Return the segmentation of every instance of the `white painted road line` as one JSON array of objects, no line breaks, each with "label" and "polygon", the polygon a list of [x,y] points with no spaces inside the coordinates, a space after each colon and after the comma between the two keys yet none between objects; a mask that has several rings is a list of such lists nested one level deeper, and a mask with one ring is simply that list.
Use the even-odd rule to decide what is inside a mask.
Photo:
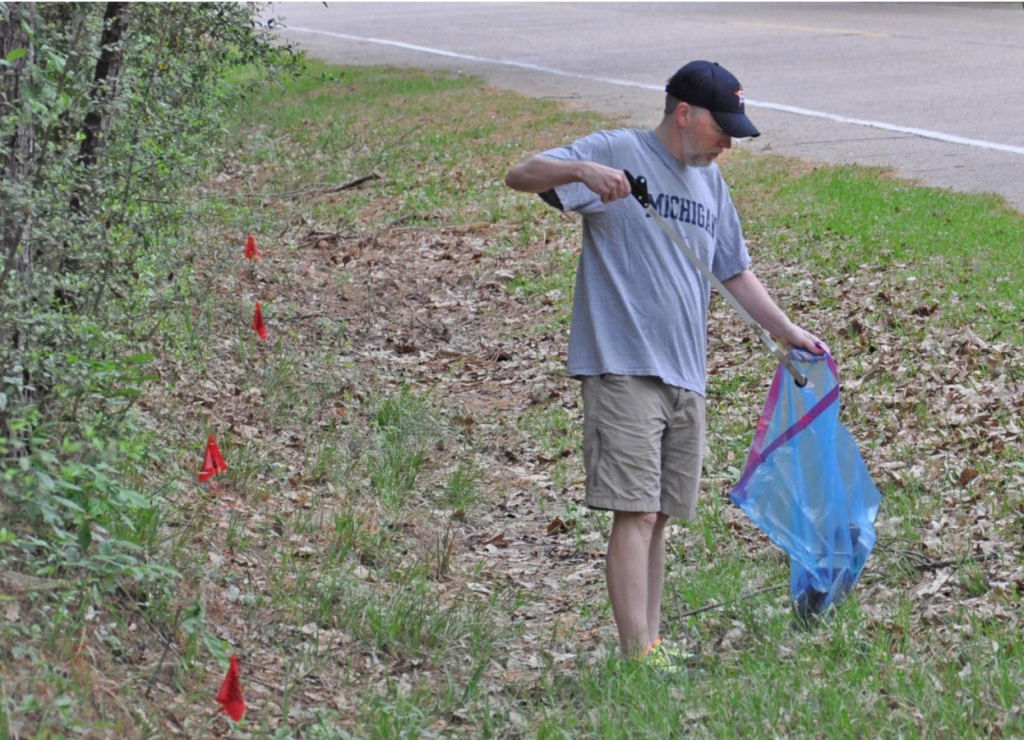
[{"label": "white painted road line", "polygon": [[663,91],[663,86],[639,84],[632,81],[581,74],[524,62],[483,57],[463,54],[440,49],[415,45],[391,40],[357,36],[305,28],[286,26],[279,27],[288,30],[330,36],[350,40],[380,44],[452,58],[509,66],[532,70],[573,78],[652,90]]},{"label": "white painted road line", "polygon": [[1024,155],[1024,148],[962,137],[928,130],[862,119],[856,119],[828,113],[780,104],[756,101],[746,99],[746,105],[777,110],[805,116],[825,119],[843,123],[882,129],[950,143],[963,145],[986,149],[1010,152],[1015,154]]},{"label": "white painted road line", "polygon": [[[445,57],[515,67],[571,78],[663,92],[663,85],[652,85],[626,80],[577,73],[550,67],[512,60],[490,58],[464,54],[391,40],[359,36],[298,27],[280,26],[284,30],[328,36],[348,40],[390,46]],[[772,109],[793,114],[829,120],[842,123],[886,130],[949,143],[1024,155],[1024,147],[1020,147],[974,139],[934,131],[863,119],[856,119],[829,113],[775,103],[757,101],[747,98],[745,104],[752,107]]]}]

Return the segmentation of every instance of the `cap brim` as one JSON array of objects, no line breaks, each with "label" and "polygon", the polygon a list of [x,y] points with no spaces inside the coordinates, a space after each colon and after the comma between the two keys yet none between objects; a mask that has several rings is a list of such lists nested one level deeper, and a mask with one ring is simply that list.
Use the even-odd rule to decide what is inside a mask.
[{"label": "cap brim", "polygon": [[739,138],[758,137],[760,133],[744,113],[732,113],[728,112],[712,111],[712,116],[721,128],[729,135],[734,138]]}]

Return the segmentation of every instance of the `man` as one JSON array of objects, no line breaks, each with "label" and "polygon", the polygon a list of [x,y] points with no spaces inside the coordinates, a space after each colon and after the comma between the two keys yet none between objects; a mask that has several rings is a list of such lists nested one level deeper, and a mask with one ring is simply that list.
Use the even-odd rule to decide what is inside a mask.
[{"label": "man", "polygon": [[624,170],[646,177],[652,204],[760,324],[784,344],[820,353],[825,349],[816,337],[792,323],[775,304],[753,272],[735,208],[715,160],[736,138],[760,135],[745,114],[743,88],[732,74],[713,62],[695,61],[684,66],[667,82],[665,116],[654,130],[599,131],[574,143],[524,160],[507,172],[506,185],[520,191],[539,194],[548,204],[583,215],[583,248],[577,276],[569,346],[568,375],[583,379],[586,502],[589,507],[615,512],[606,563],[607,585],[623,653],[664,664],[666,651],[659,638],[660,607],[665,570],[665,526],[670,516],[691,519],[696,505],[705,439],[706,337],[710,284],[633,198]]}]

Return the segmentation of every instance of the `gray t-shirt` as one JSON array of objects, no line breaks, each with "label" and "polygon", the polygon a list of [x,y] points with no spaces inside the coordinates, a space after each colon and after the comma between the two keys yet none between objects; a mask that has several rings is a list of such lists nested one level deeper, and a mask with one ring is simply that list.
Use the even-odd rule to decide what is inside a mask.
[{"label": "gray t-shirt", "polygon": [[[569,344],[568,374],[573,377],[606,373],[660,377],[666,384],[706,394],[706,328],[711,286],[632,196],[607,204],[580,182],[554,188],[561,207],[583,215],[583,248],[577,275]],[[723,282],[751,266],[735,207],[717,165],[701,168],[686,166],[673,157],[652,131],[622,130],[598,132],[567,146],[543,152],[542,156],[564,161],[590,161],[646,177],[652,204],[673,229],[679,230],[693,250]]]}]

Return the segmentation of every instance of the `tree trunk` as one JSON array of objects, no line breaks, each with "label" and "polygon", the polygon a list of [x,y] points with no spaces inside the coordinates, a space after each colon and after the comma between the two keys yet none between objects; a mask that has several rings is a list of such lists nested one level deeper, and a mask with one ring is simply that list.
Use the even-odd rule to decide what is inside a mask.
[{"label": "tree trunk", "polygon": [[4,206],[0,211],[0,253],[4,262],[0,266],[0,291],[13,269],[25,281],[31,273],[31,213],[26,203],[30,166],[35,147],[35,132],[30,111],[22,95],[22,87],[25,70],[34,62],[34,47],[22,24],[34,27],[36,10],[35,3],[11,3],[0,6],[0,59],[5,59],[16,50],[24,50],[24,55],[6,66],[0,67],[0,151],[0,193],[3,197]]},{"label": "tree trunk", "polygon": [[[78,161],[82,166],[82,178],[72,194],[69,205],[74,218],[83,218],[86,210],[86,200],[93,191],[88,184],[95,181],[95,174],[90,172],[102,158],[105,150],[113,116],[112,104],[116,97],[125,54],[129,6],[129,2],[107,2],[105,11],[98,58],[89,95],[90,103],[83,125]],[[76,272],[79,266],[76,260],[65,254],[60,263],[60,272],[65,273]],[[61,295],[60,299],[72,306],[77,305],[73,297]]]},{"label": "tree trunk", "polygon": [[124,59],[128,22],[129,2],[107,2],[100,45],[100,53],[90,94],[91,108],[84,121],[83,132],[84,136],[80,149],[79,161],[86,166],[94,166],[102,156],[112,117],[111,103],[115,99]]}]

